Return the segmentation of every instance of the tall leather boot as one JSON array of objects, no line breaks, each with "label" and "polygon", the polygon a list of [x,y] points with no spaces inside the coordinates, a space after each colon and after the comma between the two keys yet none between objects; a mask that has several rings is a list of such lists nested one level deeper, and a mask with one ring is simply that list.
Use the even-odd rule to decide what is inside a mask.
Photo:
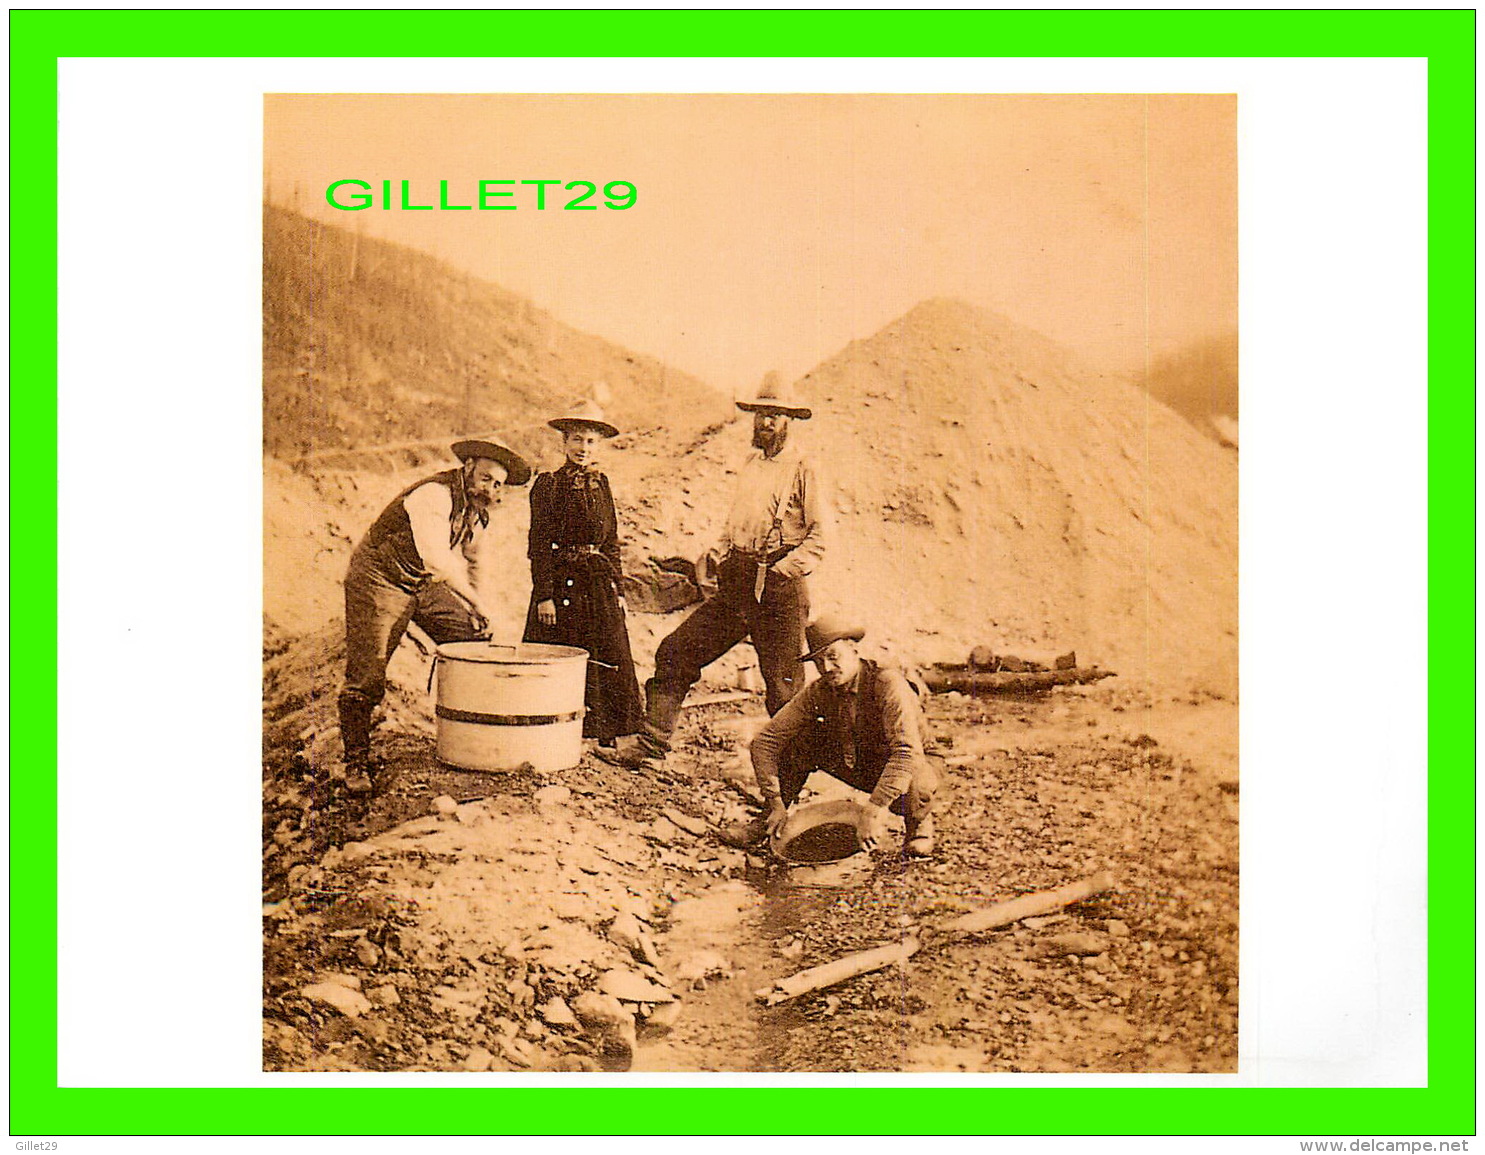
[{"label": "tall leather boot", "polygon": [[369,773],[371,719],[374,706],[358,696],[349,696],[342,694],[337,702],[343,747],[343,760],[346,777],[346,789],[353,793],[369,793],[373,788]]}]

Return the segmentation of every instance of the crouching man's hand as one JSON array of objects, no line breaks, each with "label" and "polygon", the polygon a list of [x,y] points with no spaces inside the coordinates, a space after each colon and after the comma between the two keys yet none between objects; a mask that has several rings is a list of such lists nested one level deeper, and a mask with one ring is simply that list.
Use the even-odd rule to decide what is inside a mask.
[{"label": "crouching man's hand", "polygon": [[856,825],[857,837],[862,849],[869,851],[876,850],[887,815],[887,810],[868,802],[859,807]]},{"label": "crouching man's hand", "polygon": [[779,827],[785,820],[787,816],[787,809],[781,800],[775,799],[771,805],[765,820],[767,834],[771,838]]}]

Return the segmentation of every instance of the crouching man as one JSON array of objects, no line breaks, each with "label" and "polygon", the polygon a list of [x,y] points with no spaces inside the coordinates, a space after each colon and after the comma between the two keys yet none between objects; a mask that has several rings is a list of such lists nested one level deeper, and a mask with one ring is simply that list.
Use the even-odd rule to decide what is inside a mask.
[{"label": "crouching man", "polygon": [[925,758],[922,743],[923,720],[917,697],[900,668],[861,658],[856,650],[866,631],[832,615],[823,615],[806,628],[808,652],[799,660],[814,662],[821,676],[793,697],[756,735],[750,748],[753,767],[769,813],[754,822],[729,828],[722,837],[734,845],[752,845],[768,835],[783,821],[810,774],[818,769],[870,795],[859,816],[857,834],[864,849],[876,848],[888,811],[906,818],[905,855],[932,855],[934,839],[931,811],[939,776]]}]

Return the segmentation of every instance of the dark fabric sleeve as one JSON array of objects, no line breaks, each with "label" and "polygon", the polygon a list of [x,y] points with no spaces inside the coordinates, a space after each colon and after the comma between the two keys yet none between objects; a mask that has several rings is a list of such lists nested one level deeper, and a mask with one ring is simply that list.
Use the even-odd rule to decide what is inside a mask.
[{"label": "dark fabric sleeve", "polygon": [[622,568],[621,545],[619,540],[616,510],[608,478],[605,474],[601,481],[602,507],[599,512],[602,522],[597,544],[611,566],[613,580],[618,584],[622,577]]},{"label": "dark fabric sleeve", "polygon": [[882,669],[877,676],[877,694],[888,758],[870,800],[876,806],[887,807],[906,791],[912,779],[915,766],[924,759],[921,734],[920,709],[916,697],[903,674],[895,669]]},{"label": "dark fabric sleeve", "polygon": [[538,474],[530,492],[530,525],[528,541],[528,555],[531,567],[533,602],[553,599],[554,570],[553,559],[553,479],[551,473]]},{"label": "dark fabric sleeve", "polygon": [[771,806],[780,800],[779,765],[785,748],[819,713],[824,681],[817,678],[785,704],[753,738],[750,748],[750,754],[757,782],[766,802]]}]

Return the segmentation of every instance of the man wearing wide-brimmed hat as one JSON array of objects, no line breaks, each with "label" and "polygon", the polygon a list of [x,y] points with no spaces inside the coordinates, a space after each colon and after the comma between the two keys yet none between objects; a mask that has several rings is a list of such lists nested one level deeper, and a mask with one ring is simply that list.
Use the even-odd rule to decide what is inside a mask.
[{"label": "man wearing wide-brimmed hat", "polygon": [[723,839],[737,845],[751,845],[773,831],[783,820],[812,772],[820,770],[870,795],[859,811],[857,835],[864,848],[874,849],[888,811],[906,818],[905,855],[928,856],[934,849],[932,808],[939,777],[923,753],[923,717],[917,696],[900,667],[859,656],[857,645],[865,636],[864,628],[836,615],[822,615],[807,627],[807,650],[800,660],[814,662],[821,676],[790,701],[753,739],[750,750],[756,778],[769,810],[761,820],[723,831]]},{"label": "man wearing wide-brimmed hat", "polygon": [[803,669],[798,656],[810,607],[806,580],[824,557],[832,510],[817,466],[789,442],[790,424],[813,416],[772,373],[766,375],[755,397],[736,402],[738,408],[753,415],[752,445],[757,451],[742,464],[720,544],[721,560],[717,570],[717,594],[703,602],[657,649],[654,675],[646,685],[646,724],[635,747],[620,750],[617,761],[632,765],[665,758],[686,693],[701,678],[702,669],[748,638],[757,652],[769,714],[777,713],[801,686]]},{"label": "man wearing wide-brimmed hat", "polygon": [[506,486],[524,486],[531,474],[526,461],[496,436],[463,439],[450,447],[463,466],[433,475],[404,490],[377,518],[354,550],[344,582],[346,614],[346,675],[338,701],[347,788],[355,793],[372,790],[369,772],[371,714],[384,695],[388,661],[412,621],[438,643],[473,640],[487,635],[493,615],[470,576],[469,563]]}]

